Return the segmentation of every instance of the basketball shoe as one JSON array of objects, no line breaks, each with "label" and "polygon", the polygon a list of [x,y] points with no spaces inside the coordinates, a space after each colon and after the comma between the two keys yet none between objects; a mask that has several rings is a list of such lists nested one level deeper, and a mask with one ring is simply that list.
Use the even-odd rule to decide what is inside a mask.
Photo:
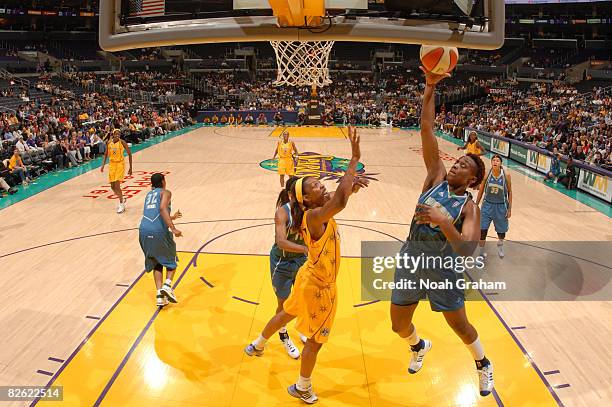
[{"label": "basketball shoe", "polygon": [[432,345],[431,341],[425,339],[421,339],[422,344],[420,350],[413,350],[412,353],[408,371],[410,374],[414,374],[418,372],[422,367],[425,354],[431,349]]},{"label": "basketball shoe", "polygon": [[300,399],[304,402],[308,404],[313,404],[317,402],[318,398],[314,392],[312,386],[308,389],[303,391],[298,389],[296,384],[292,384],[294,385],[289,386],[287,390],[290,395],[296,398]]}]

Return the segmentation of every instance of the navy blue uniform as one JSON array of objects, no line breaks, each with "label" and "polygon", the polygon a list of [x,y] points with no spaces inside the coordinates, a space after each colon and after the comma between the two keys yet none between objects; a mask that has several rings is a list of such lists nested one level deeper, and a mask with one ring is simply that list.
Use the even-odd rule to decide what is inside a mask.
[{"label": "navy blue uniform", "polygon": [[497,233],[506,233],[510,227],[506,216],[508,208],[508,192],[505,174],[502,168],[500,175],[497,179],[490,170],[486,179],[484,191],[484,201],[481,210],[481,217],[480,226],[481,230],[488,230],[492,221]]},{"label": "navy blue uniform", "polygon": [[[289,295],[297,273],[300,267],[305,263],[307,256],[301,253],[286,252],[280,249],[275,242],[270,252],[270,271],[274,290],[277,297],[285,300]],[[293,226],[293,221],[291,213],[290,204],[288,203],[281,207],[287,212],[288,217],[288,221],[286,225],[287,235],[288,240],[297,244],[304,245],[304,241],[300,234],[291,230]]]},{"label": "navy blue uniform", "polygon": [[[464,290],[457,288],[456,280],[462,278],[462,274],[458,274],[451,268],[447,267],[443,264],[432,264],[423,265],[415,270],[397,267],[394,276],[395,283],[408,281],[414,284],[413,288],[393,289],[391,300],[394,305],[410,305],[428,297],[432,311],[454,311],[464,306]],[[408,255],[412,257],[427,256],[434,258],[456,257],[452,247],[438,226],[433,224],[418,224],[415,216],[412,221],[408,238],[400,250],[400,256]],[[468,193],[458,196],[451,193],[446,180],[421,194],[417,203],[439,208],[453,223],[457,230],[461,232],[463,220],[461,216],[463,208],[470,198]],[[438,283],[449,282],[453,288],[447,289],[429,289],[423,286],[422,282],[429,282]]]},{"label": "navy blue uniform", "polygon": [[163,189],[157,188],[147,193],[145,200],[142,218],[139,229],[139,237],[140,245],[145,256],[145,271],[150,271],[161,265],[169,269],[177,269],[177,263],[176,246],[171,233],[161,217],[160,208]]}]

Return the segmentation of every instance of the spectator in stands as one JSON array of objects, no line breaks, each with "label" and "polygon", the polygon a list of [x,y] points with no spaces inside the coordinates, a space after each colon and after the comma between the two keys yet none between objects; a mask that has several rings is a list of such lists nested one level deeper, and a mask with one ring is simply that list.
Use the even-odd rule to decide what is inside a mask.
[{"label": "spectator in stands", "polygon": [[303,125],[305,122],[305,116],[304,112],[300,111],[297,116],[296,122],[297,120],[297,125]]},{"label": "spectator in stands", "polygon": [[14,175],[20,178],[23,185],[27,186],[29,182],[31,182],[28,171],[22,160],[18,149],[15,148],[13,155],[9,161],[9,169],[12,175]]},{"label": "spectator in stands", "polygon": [[576,185],[576,172],[572,157],[569,155],[567,161],[567,166],[564,175],[559,178],[559,182],[563,185],[568,189],[573,189]]},{"label": "spectator in stands", "polygon": [[326,126],[333,126],[334,124],[333,117],[328,113],[323,113],[322,116],[323,125]]},{"label": "spectator in stands", "polygon": [[9,194],[13,195],[12,194],[16,193],[17,190],[9,185],[1,175],[0,178],[0,198],[4,197],[2,192]]},{"label": "spectator in stands", "polygon": [[90,139],[82,132],[84,131],[79,131],[77,134],[77,140],[79,144],[79,150],[85,161],[89,161],[92,159],[91,156],[91,148]]},{"label": "spectator in stands", "polygon": [[15,140],[15,136],[13,135],[13,131],[11,131],[11,128],[7,126],[4,130],[4,134],[3,136],[4,140],[12,141]]},{"label": "spectator in stands", "polygon": [[256,121],[256,124],[259,125],[267,125],[267,119],[264,113],[262,112],[260,112]]},{"label": "spectator in stands", "polygon": [[273,118],[275,125],[278,126],[284,125],[283,118],[281,112],[278,110],[277,110]]},{"label": "spectator in stands", "polygon": [[545,175],[545,181],[553,180],[555,184],[556,184],[560,175],[560,154],[559,154],[557,149],[555,149],[551,160],[551,164],[549,172]]},{"label": "spectator in stands", "polygon": [[90,137],[90,144],[94,155],[101,155],[105,153],[106,149],[106,145],[103,141],[95,131],[96,130],[92,128],[90,131],[91,136]]},{"label": "spectator in stands", "polygon": [[19,152],[20,154],[24,154],[30,151],[31,149],[29,145],[24,141],[22,136],[18,136],[17,141],[15,145],[15,148],[20,151]]}]

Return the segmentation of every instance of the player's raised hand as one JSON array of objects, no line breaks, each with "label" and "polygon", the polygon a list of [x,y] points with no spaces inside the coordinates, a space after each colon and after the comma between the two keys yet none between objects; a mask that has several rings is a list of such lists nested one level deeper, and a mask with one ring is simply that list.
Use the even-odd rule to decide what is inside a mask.
[{"label": "player's raised hand", "polygon": [[442,80],[451,76],[449,73],[441,74],[437,74],[430,72],[428,72],[423,66],[419,66],[420,70],[425,74],[426,82],[427,85],[435,85]]},{"label": "player's raised hand", "polygon": [[178,219],[182,217],[182,212],[181,214],[180,210],[177,210],[177,212],[175,212],[175,214],[171,216],[172,220],[174,220]]},{"label": "player's raised hand", "polygon": [[361,156],[360,149],[360,137],[357,133],[355,126],[350,126],[348,127],[349,133],[349,139],[351,143],[352,153],[352,159],[354,159],[359,160]]},{"label": "player's raised hand", "polygon": [[353,193],[357,193],[361,188],[365,188],[369,186],[369,180],[368,180],[364,178],[356,177],[353,182],[353,187],[352,191]]}]

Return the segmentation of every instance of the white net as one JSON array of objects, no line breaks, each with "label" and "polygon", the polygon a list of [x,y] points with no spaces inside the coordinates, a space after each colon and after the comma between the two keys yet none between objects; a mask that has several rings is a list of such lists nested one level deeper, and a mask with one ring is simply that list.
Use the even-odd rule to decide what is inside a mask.
[{"label": "white net", "polygon": [[310,42],[290,41],[270,41],[271,44],[275,51],[278,68],[277,73],[277,78],[274,84],[278,86],[282,85],[297,86],[311,86],[322,87],[332,82],[329,76],[328,62],[331,49],[334,45],[334,41],[314,41]]}]

